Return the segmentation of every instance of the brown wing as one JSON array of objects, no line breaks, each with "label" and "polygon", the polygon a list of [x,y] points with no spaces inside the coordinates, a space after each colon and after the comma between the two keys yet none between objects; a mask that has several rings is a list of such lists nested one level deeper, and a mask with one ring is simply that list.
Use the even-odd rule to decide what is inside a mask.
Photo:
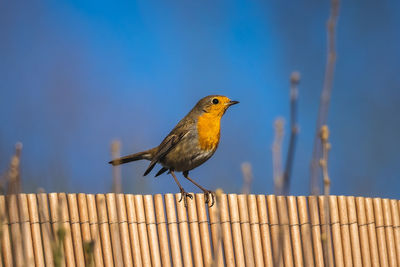
[{"label": "brown wing", "polygon": [[172,134],[172,133],[165,138],[159,146],[157,151],[154,156],[144,174],[145,177],[152,169],[153,169],[156,163],[160,161],[164,156],[168,154],[168,152],[176,146],[188,132],[189,131],[185,131],[178,134]]}]

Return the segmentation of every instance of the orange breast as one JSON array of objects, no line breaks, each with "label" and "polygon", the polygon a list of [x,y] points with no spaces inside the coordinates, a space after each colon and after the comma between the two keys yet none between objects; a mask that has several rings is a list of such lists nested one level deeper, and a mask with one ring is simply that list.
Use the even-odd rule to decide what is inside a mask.
[{"label": "orange breast", "polygon": [[221,117],[217,114],[209,113],[205,113],[198,118],[197,126],[199,142],[200,148],[204,150],[215,150],[219,144],[220,134],[220,123]]}]

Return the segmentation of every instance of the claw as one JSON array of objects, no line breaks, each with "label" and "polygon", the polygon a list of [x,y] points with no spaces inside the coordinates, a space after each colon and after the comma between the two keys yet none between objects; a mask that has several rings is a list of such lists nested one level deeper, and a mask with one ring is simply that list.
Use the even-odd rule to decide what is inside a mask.
[{"label": "claw", "polygon": [[188,205],[187,198],[188,197],[191,199],[193,199],[193,195],[189,193],[187,193],[183,188],[180,190],[181,196],[179,200],[179,202],[181,202],[183,198],[184,202],[185,207],[189,206]]},{"label": "claw", "polygon": [[211,203],[210,207],[212,207],[214,205],[215,201],[215,193],[212,191],[206,190],[204,191],[205,199],[205,203],[209,204],[210,202],[210,194],[211,196]]}]

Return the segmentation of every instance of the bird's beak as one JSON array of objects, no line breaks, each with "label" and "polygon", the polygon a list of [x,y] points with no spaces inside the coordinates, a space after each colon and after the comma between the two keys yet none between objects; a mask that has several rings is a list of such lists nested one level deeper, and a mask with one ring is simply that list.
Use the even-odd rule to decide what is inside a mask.
[{"label": "bird's beak", "polygon": [[239,103],[239,101],[234,101],[232,100],[228,102],[228,106],[231,106]]}]

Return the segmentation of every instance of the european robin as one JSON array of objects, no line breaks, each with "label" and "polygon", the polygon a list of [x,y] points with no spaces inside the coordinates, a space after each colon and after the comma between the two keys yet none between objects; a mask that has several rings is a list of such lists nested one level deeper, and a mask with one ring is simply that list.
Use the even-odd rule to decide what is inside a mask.
[{"label": "european robin", "polygon": [[115,166],[133,161],[145,159],[151,161],[148,167],[144,173],[144,177],[152,170],[157,163],[161,164],[162,168],[156,173],[156,177],[167,171],[172,175],[180,190],[181,196],[180,202],[183,199],[186,207],[187,203],[187,197],[193,199],[192,195],[186,192],[177,179],[175,172],[182,172],[183,176],[203,191],[205,195],[206,203],[210,203],[210,194],[211,196],[211,207],[214,203],[214,196],[213,192],[204,188],[188,176],[190,171],[207,161],[215,152],[218,146],[220,138],[220,122],[223,115],[229,107],[240,102],[232,101],[228,97],[219,95],[212,95],[202,98],[186,116],[176,125],[159,146],[153,148],[145,151],[129,155],[108,162]]}]

